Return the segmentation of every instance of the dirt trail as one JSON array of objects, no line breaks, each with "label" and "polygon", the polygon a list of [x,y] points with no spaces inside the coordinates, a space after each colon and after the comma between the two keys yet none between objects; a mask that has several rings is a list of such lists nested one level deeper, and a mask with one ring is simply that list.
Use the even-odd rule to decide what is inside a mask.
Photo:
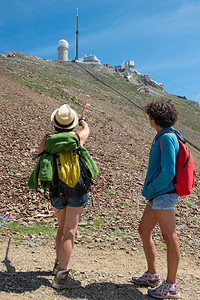
[{"label": "dirt trail", "polygon": [[[7,238],[1,243],[0,248],[1,263],[0,268],[0,299],[51,299],[107,299],[111,300],[124,299],[153,299],[146,295],[147,291],[147,287],[140,287],[131,283],[131,276],[135,274],[140,274],[145,270],[146,266],[144,256],[139,249],[131,252],[121,249],[98,249],[92,246],[91,248],[84,246],[76,245],[74,249],[70,265],[73,270],[73,276],[82,281],[83,287],[75,290],[68,290],[56,291],[51,286],[52,277],[51,272],[55,255],[55,250],[52,242],[47,242],[46,246],[40,246],[34,248],[22,245],[17,245],[12,241]],[[200,276],[199,263],[198,258],[193,255],[182,255],[177,279],[181,292],[181,297],[186,300],[190,299],[195,300],[200,299],[200,290],[199,292]],[[162,279],[164,279],[166,272],[166,249],[158,252],[158,268]]]}]

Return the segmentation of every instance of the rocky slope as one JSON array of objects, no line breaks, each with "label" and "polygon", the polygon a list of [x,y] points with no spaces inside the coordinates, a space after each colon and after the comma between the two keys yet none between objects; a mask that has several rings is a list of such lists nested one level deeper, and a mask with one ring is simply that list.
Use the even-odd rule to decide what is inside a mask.
[{"label": "rocky slope", "polygon": [[[146,202],[141,195],[141,190],[147,169],[148,157],[152,139],[155,134],[149,125],[147,117],[135,104],[141,107],[150,99],[149,95],[139,93],[134,85],[128,82],[112,68],[103,66],[87,66],[87,70],[127,97],[131,102],[121,96],[98,81],[85,71],[84,67],[71,62],[67,63],[60,63],[56,61],[49,61],[16,52],[15,58],[5,54],[0,56],[0,82],[1,140],[0,155],[1,159],[0,172],[1,191],[0,195],[1,203],[1,213],[9,215],[20,223],[27,223],[49,218],[54,219],[49,203],[47,195],[40,189],[36,192],[26,187],[27,181],[35,165],[31,158],[37,153],[40,140],[47,132],[51,132],[50,116],[52,111],[62,103],[67,102],[81,114],[87,93],[90,97],[86,113],[91,131],[86,147],[89,151],[98,165],[100,171],[99,176],[95,179],[90,195],[90,205],[85,209],[82,220],[87,224],[88,229],[92,228],[91,220],[100,220],[99,227],[79,235],[77,241],[81,243],[93,243],[98,247],[125,244],[128,248],[141,247],[137,231],[138,223]],[[199,243],[199,220],[198,216],[200,197],[199,177],[200,159],[199,152],[191,147],[196,166],[197,174],[195,187],[192,195],[179,200],[176,211],[178,231],[183,252],[196,253]],[[185,100],[171,95],[179,111],[180,119],[176,126],[187,139],[200,146],[199,109],[195,102]],[[162,241],[159,231],[155,229],[155,239],[157,244],[162,246]],[[162,96],[169,97],[165,92]],[[92,207],[92,199],[94,203]]]}]

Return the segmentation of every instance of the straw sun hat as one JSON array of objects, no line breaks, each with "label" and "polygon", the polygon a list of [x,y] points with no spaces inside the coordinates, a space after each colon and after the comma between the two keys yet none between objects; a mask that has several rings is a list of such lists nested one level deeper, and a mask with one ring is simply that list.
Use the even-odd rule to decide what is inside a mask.
[{"label": "straw sun hat", "polygon": [[71,109],[69,105],[65,104],[59,108],[53,111],[53,112],[51,115],[51,121],[54,127],[61,129],[71,129],[75,127],[78,123],[79,118],[77,112],[72,109]]}]

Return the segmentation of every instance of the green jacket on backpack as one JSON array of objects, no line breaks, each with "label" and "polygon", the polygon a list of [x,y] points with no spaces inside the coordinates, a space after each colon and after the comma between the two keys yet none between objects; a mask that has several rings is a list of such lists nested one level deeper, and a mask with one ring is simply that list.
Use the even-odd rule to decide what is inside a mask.
[{"label": "green jacket on backpack", "polygon": [[[36,190],[38,187],[38,179],[40,180],[42,188],[45,189],[49,188],[53,177],[53,165],[54,161],[53,159],[53,155],[64,150],[67,151],[75,151],[79,147],[80,143],[73,133],[62,132],[64,133],[53,134],[47,135],[45,143],[45,151],[41,156],[34,169],[28,181],[28,187]],[[83,147],[80,147],[79,154],[85,163],[88,168],[90,172],[90,177],[91,179],[97,176],[99,172],[98,168],[94,161],[87,150]]]}]

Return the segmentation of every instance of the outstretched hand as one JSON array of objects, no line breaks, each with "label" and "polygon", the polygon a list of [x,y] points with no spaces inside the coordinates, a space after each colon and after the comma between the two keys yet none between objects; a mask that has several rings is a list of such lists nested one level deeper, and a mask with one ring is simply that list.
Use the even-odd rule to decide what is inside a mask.
[{"label": "outstretched hand", "polygon": [[82,116],[81,117],[79,120],[79,126],[83,126],[85,121],[86,124],[87,123],[85,118]]}]

